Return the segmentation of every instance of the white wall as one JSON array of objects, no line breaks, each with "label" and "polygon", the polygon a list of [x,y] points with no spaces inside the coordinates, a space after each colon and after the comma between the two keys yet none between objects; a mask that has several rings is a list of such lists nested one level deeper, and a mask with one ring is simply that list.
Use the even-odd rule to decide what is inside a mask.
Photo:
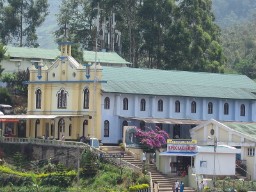
[{"label": "white wall", "polygon": [[[216,153],[215,158],[215,171],[216,175],[235,175],[235,154]],[[213,175],[214,171],[214,153],[198,153],[195,158],[195,170],[196,174]],[[200,162],[203,162],[201,161],[206,161],[206,167],[200,167]]]}]

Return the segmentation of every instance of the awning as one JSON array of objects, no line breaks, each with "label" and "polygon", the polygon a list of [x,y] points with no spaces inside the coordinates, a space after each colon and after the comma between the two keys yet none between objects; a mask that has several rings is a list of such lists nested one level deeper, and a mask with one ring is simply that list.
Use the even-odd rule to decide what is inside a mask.
[{"label": "awning", "polygon": [[178,153],[169,152],[165,151],[167,152],[162,152],[158,155],[163,156],[196,156],[197,154],[197,152],[178,152],[180,153],[176,152]]},{"label": "awning", "polygon": [[60,117],[75,117],[84,116],[82,115],[27,115],[23,114],[25,115],[0,115],[0,121],[4,122],[4,121],[6,122],[7,120],[24,119],[52,119]]},{"label": "awning", "polygon": [[20,120],[16,119],[0,119],[0,122],[18,122]]},{"label": "awning", "polygon": [[204,121],[197,120],[185,119],[181,119],[165,118],[140,118],[130,117],[126,117],[120,116],[121,118],[133,120],[143,121],[147,123],[151,123],[168,124],[193,124],[197,125],[202,123]]}]

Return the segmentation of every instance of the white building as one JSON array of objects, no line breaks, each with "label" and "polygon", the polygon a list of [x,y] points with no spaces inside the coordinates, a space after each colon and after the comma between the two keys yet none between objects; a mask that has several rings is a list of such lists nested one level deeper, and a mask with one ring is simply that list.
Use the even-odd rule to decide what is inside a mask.
[{"label": "white building", "polygon": [[195,174],[201,175],[205,175],[230,176],[234,176],[236,172],[236,154],[240,154],[240,149],[237,149],[234,147],[229,146],[225,145],[219,145],[217,146],[216,147],[216,152],[214,152],[214,146],[198,146],[197,149],[198,153],[195,157],[194,166]]},{"label": "white building", "polygon": [[[232,146],[240,150],[236,157],[236,162],[239,166],[242,165],[246,168],[246,175],[249,179],[256,180],[256,158],[255,154],[256,138],[256,123],[248,122],[220,122],[212,119],[205,122],[191,129],[191,135],[192,139],[196,139],[199,145],[203,146],[206,145],[213,145],[213,140],[208,138],[211,137],[216,138],[217,145],[225,145]],[[233,163],[233,158],[231,158],[228,163]],[[227,163],[223,161],[223,165]],[[213,159],[213,156],[208,158]],[[214,133],[213,135],[210,133]]]}]

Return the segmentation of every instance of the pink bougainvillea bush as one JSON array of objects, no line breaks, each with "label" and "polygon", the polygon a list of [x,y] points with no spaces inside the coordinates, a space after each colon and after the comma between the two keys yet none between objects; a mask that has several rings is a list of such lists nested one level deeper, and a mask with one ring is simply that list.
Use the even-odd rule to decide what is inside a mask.
[{"label": "pink bougainvillea bush", "polygon": [[169,137],[168,133],[163,130],[160,130],[160,128],[156,127],[154,130],[146,131],[141,130],[140,128],[136,128],[135,138],[136,136],[136,138],[139,142],[144,151],[155,151],[155,150],[160,148],[165,145],[166,145],[166,142]]}]

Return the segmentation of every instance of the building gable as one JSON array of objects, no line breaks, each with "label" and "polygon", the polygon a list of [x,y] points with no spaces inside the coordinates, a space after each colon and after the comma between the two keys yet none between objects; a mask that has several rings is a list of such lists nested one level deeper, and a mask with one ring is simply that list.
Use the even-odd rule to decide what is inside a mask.
[{"label": "building gable", "polygon": [[[199,141],[199,143],[210,144],[211,142],[210,137],[216,137],[218,141],[218,143],[228,144],[233,143],[233,144],[237,143],[241,144],[242,143],[251,143],[256,141],[256,138],[254,134],[253,127],[255,127],[256,129],[256,124],[252,123],[250,123],[251,130],[249,131],[253,134],[249,135],[248,134],[248,128],[244,128],[248,126],[248,123],[236,122],[230,123],[232,122],[220,122],[213,119],[210,120],[199,125],[191,129],[190,131],[192,139],[195,139]],[[215,130],[214,131],[214,135],[211,135],[211,129]],[[233,126],[228,126],[228,125],[232,125]]]}]

